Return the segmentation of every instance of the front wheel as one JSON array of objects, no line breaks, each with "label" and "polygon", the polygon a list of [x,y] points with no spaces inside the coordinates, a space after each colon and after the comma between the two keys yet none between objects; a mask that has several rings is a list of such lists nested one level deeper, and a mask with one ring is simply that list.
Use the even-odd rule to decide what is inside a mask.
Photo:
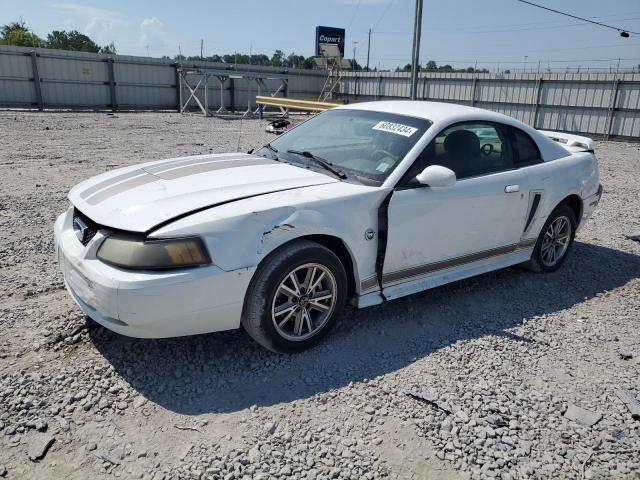
[{"label": "front wheel", "polygon": [[539,272],[552,272],[557,270],[564,262],[573,244],[576,228],[576,222],[575,215],[572,209],[566,205],[560,205],[553,211],[542,229],[531,257],[525,266],[534,271]]},{"label": "front wheel", "polygon": [[272,351],[282,353],[289,353],[306,349],[321,339],[331,328],[342,311],[345,303],[347,279],[344,267],[336,255],[324,246],[314,242],[302,240],[285,245],[268,257],[257,270],[247,292],[242,319],[242,324],[251,337],[263,346]]}]

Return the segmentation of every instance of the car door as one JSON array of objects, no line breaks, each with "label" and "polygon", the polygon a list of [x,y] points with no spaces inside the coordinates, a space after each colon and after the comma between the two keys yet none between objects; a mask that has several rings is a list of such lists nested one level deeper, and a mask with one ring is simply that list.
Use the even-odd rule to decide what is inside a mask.
[{"label": "car door", "polygon": [[[429,144],[398,185],[388,205],[388,236],[383,272],[384,288],[429,276],[446,275],[457,269],[464,269],[475,264],[513,252],[517,248],[524,225],[528,199],[526,175],[513,165],[513,149],[507,128],[491,122],[464,122],[446,128]],[[418,185],[411,180],[428,165],[442,165],[456,172],[457,180],[452,187],[434,188]]]}]

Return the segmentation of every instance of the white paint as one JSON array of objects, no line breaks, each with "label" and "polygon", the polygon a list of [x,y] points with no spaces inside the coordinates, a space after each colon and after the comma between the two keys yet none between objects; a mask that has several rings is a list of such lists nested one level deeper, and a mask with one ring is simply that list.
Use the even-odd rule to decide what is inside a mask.
[{"label": "white paint", "polygon": [[454,185],[456,181],[456,175],[451,169],[438,165],[430,165],[423,170],[416,178],[420,184],[434,188],[440,187],[441,188],[450,187]]},{"label": "white paint", "polygon": [[[335,178],[309,170],[278,162],[268,165],[247,166],[216,170],[169,180],[158,177],[156,181],[119,193],[104,201],[93,205],[79,195],[93,185],[141,167],[148,168],[177,160],[175,158],[126,169],[118,169],[95,177],[79,184],[70,191],[69,198],[73,205],[98,224],[129,231],[140,232],[147,231],[157,224],[188,212],[211,205],[227,202],[248,196],[262,194],[280,190],[339,182]],[[262,158],[243,154],[235,154],[239,159]],[[203,160],[212,157],[203,155]],[[220,160],[226,160],[223,155]]]},{"label": "white paint", "polygon": [[[463,106],[425,102],[394,101],[357,104],[338,108],[380,111],[426,118],[434,122],[380,188],[338,181],[329,175],[281,163],[218,169],[170,180],[160,178],[112,196],[92,206],[80,194],[125,174],[137,175],[142,169],[149,175],[172,168],[178,158],[124,168],[94,177],[73,188],[68,197],[75,206],[100,225],[141,233],[165,223],[151,234],[151,238],[197,235],[203,239],[214,264],[201,268],[154,272],[135,272],[108,266],[95,257],[104,236],[100,232],[85,248],[77,239],[72,228],[72,208],[60,216],[55,225],[55,241],[66,283],[75,300],[86,313],[106,327],[126,335],[141,337],[166,337],[238,328],[247,287],[258,265],[271,251],[294,239],[310,235],[331,235],[343,242],[352,260],[356,287],[355,303],[362,307],[383,301],[375,289],[360,297],[360,282],[376,275],[377,241],[367,241],[364,234],[369,229],[378,230],[378,208],[426,145],[445,127],[464,120],[501,122],[527,131],[539,146],[544,162],[530,167],[454,181],[449,173],[432,168],[425,177],[440,188],[425,187],[395,191],[389,204],[388,241],[384,270],[386,274],[520,242],[532,191],[543,192],[539,208],[525,236],[536,239],[551,210],[570,193],[585,199],[583,222],[592,213],[599,183],[595,157],[577,144],[590,145],[583,139],[566,138],[569,149],[514,119],[496,113]],[[385,295],[390,299],[527,260],[533,247],[385,285]],[[217,161],[257,158],[249,155],[230,154],[183,158],[178,161],[195,164]],[[518,184],[520,192],[506,193],[505,187]]]},{"label": "white paint", "polygon": [[505,185],[514,184],[526,185],[527,181],[522,170],[513,170],[484,176],[459,180],[453,186],[446,188],[420,188],[401,190],[394,193],[389,206],[389,228],[387,250],[383,272],[389,273],[517,243],[524,228],[528,200],[519,195],[504,194]]}]

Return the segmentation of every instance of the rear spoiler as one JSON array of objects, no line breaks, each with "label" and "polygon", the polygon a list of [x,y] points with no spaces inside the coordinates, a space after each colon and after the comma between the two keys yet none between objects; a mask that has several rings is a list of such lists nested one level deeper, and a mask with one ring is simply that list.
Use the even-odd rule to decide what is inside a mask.
[{"label": "rear spoiler", "polygon": [[574,135],[560,132],[539,130],[540,133],[570,149],[576,151],[582,151],[593,152],[595,144],[591,138]]}]

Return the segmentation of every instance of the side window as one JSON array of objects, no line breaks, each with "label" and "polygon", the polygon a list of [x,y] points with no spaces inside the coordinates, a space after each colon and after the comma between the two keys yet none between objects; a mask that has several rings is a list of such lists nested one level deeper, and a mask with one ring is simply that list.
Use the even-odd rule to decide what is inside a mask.
[{"label": "side window", "polygon": [[516,152],[514,163],[518,166],[525,166],[540,163],[542,160],[538,147],[528,134],[516,128],[512,128]]},{"label": "side window", "polygon": [[480,122],[468,122],[454,125],[440,132],[425,149],[405,176],[407,181],[413,178],[429,165],[440,165],[449,168],[455,172],[458,179],[512,169],[513,165],[510,145],[505,128],[496,124]]}]

